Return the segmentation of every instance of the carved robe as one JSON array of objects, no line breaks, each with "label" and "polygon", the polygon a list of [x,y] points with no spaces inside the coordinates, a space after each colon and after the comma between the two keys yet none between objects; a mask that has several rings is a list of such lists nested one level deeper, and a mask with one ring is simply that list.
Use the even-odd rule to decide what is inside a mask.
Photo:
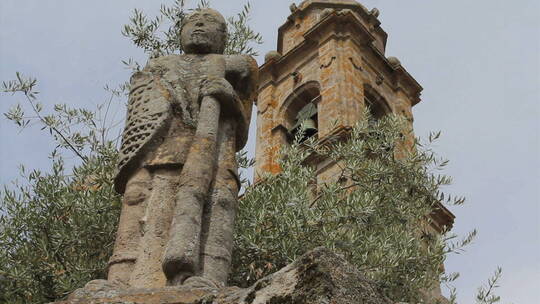
[{"label": "carved robe", "polygon": [[[175,191],[178,187],[178,179],[193,139],[198,120],[202,85],[208,76],[208,56],[225,56],[219,55],[170,55],[150,60],[146,67],[132,76],[126,124],[123,137],[117,174],[115,180],[115,189],[124,195],[122,212],[114,252],[110,260],[109,279],[129,286],[144,287],[159,287],[165,285],[160,260],[168,235],[171,211],[174,206]],[[208,248],[202,250],[204,265],[209,266],[199,271],[219,281],[226,279],[232,251],[232,227],[236,210],[236,199],[239,188],[235,155],[246,143],[252,102],[255,100],[258,66],[250,56],[232,55],[225,57],[226,67],[226,79],[234,89],[235,102],[240,103],[241,113],[231,113],[226,109],[222,109],[219,132],[218,167],[203,219],[203,238]],[[212,222],[211,216],[217,216],[225,220]],[[214,230],[211,225],[220,225]]]}]

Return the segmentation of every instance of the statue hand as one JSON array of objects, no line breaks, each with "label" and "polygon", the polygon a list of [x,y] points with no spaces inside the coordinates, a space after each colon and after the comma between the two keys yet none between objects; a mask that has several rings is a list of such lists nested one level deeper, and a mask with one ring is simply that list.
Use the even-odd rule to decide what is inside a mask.
[{"label": "statue hand", "polygon": [[201,97],[210,96],[216,98],[221,105],[221,109],[222,113],[229,114],[239,114],[241,111],[241,105],[238,101],[236,94],[232,86],[225,78],[215,77],[209,77],[202,83],[201,92]]}]

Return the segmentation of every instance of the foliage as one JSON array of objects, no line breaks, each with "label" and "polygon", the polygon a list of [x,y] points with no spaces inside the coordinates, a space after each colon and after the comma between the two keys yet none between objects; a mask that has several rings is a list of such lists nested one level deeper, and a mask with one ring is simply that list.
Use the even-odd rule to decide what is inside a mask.
[{"label": "foliage", "polygon": [[[5,187],[0,193],[0,301],[12,303],[40,303],[57,300],[94,278],[104,277],[108,257],[111,253],[119,214],[119,198],[111,184],[116,163],[117,153],[115,140],[110,140],[103,120],[96,114],[108,108],[100,108],[98,112],[70,108],[65,105],[56,105],[52,114],[42,115],[43,108],[37,100],[36,79],[26,79],[17,73],[17,80],[3,84],[3,92],[22,92],[35,115],[28,119],[19,104],[4,116],[23,128],[36,123],[51,134],[56,145],[50,156],[52,167],[50,172],[35,170],[28,172],[21,166],[22,182],[15,182],[12,188]],[[66,149],[78,157],[81,163],[66,171],[64,153]]]},{"label": "foliage", "polygon": [[496,303],[500,301],[500,297],[493,294],[495,288],[499,287],[497,284],[502,274],[502,270],[499,266],[495,272],[493,276],[488,281],[487,285],[479,288],[476,298],[477,304],[491,304]]},{"label": "foliage", "polygon": [[[248,284],[284,266],[308,250],[318,246],[325,246],[341,253],[380,286],[390,298],[401,301],[416,302],[422,289],[427,289],[442,276],[440,267],[447,252],[459,250],[460,244],[446,245],[444,237],[431,233],[427,227],[431,219],[427,215],[442,204],[462,204],[464,199],[447,196],[440,188],[451,183],[451,178],[435,173],[448,163],[436,157],[429,147],[416,143],[415,149],[403,149],[409,135],[403,134],[407,127],[402,119],[395,116],[387,116],[373,124],[367,119],[358,123],[346,139],[333,138],[322,143],[312,139],[302,142],[302,135],[298,135],[292,145],[284,150],[281,163],[282,172],[275,176],[266,176],[262,182],[247,190],[240,204],[237,226],[234,282]],[[339,169],[333,173],[333,178],[323,181],[316,181],[316,168],[310,164],[310,160],[315,158],[337,164]]]}]

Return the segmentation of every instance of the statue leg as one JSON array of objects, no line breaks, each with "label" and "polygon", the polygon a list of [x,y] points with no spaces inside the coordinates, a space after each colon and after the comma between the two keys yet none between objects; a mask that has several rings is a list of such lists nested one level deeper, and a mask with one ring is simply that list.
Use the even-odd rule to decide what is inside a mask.
[{"label": "statue leg", "polygon": [[203,217],[202,246],[201,252],[202,270],[202,277],[210,280],[214,282],[219,286],[225,286],[227,282],[227,278],[229,274],[232,257],[234,221],[236,215],[237,207],[238,193],[240,186],[237,174],[237,168],[235,144],[235,131],[233,122],[228,121],[223,123],[218,145],[219,153],[217,173],[213,185],[210,203],[206,205],[205,211]]},{"label": "statue leg", "polygon": [[147,201],[145,214],[143,218],[143,235],[141,238],[137,258],[137,262],[131,275],[129,286],[133,287],[142,287],[147,288],[158,287],[162,287],[166,285],[166,279],[162,269],[162,265],[161,261],[168,239],[170,226],[172,218],[172,213],[180,172],[180,166],[169,167],[152,170],[152,192]]},{"label": "statue leg", "polygon": [[182,284],[188,278],[199,274],[200,270],[200,243],[201,221],[203,211],[203,207],[207,198],[205,193],[200,192],[196,184],[199,180],[196,179],[180,181],[181,184],[176,195],[175,207],[172,213],[172,220],[168,243],[165,249],[162,259],[162,268],[163,272],[167,278],[167,285],[172,286],[177,286]]},{"label": "statue leg", "polygon": [[[169,240],[162,259],[162,268],[167,280],[167,285],[174,286],[183,284],[185,280],[191,277],[200,275],[201,269],[200,253],[201,245],[202,213],[203,215],[204,206],[208,203],[211,184],[216,173],[217,152],[216,139],[218,132],[207,135],[196,134],[192,143],[179,179],[179,185],[176,196],[169,236]],[[202,119],[200,115],[197,133],[201,125],[215,124],[211,129],[217,128],[217,122],[211,122],[201,123]]]},{"label": "statue leg", "polygon": [[136,262],[141,234],[141,225],[140,221],[144,217],[146,201],[150,191],[151,176],[147,169],[141,168],[128,180],[122,202],[122,209],[113,254],[109,262],[108,280],[112,282],[128,285],[130,276]]}]

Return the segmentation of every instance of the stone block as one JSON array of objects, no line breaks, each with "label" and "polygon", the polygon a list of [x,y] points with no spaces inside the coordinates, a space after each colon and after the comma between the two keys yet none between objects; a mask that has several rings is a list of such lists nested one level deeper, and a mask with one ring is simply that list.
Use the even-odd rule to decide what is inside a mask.
[{"label": "stone block", "polygon": [[84,288],[76,291],[65,301],[55,303],[60,304],[103,304],[107,303],[124,304],[222,304],[357,304],[389,304],[394,303],[380,294],[374,284],[367,279],[352,265],[346,261],[342,257],[323,247],[319,247],[305,254],[294,262],[279,271],[256,282],[253,286],[243,289],[235,287],[229,287],[221,289],[204,288],[191,288],[184,286],[147,289],[127,289],[123,290],[103,280],[92,281]]}]

